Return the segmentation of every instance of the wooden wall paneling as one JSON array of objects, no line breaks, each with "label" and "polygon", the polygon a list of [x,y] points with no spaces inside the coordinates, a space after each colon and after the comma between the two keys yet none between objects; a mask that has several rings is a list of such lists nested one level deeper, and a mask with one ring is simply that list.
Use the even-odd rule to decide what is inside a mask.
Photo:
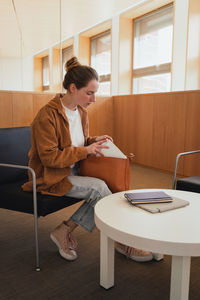
[{"label": "wooden wall paneling", "polygon": [[114,110],[114,132],[115,142],[122,151],[127,154],[133,152],[135,155],[134,162],[142,164],[148,166],[152,166],[152,155],[153,147],[152,143],[153,133],[153,115],[154,99],[152,95],[130,95],[126,96],[113,96]]},{"label": "wooden wall paneling", "polygon": [[134,162],[142,164],[148,166],[152,166],[152,160],[154,148],[153,141],[154,112],[154,95],[130,95],[128,96],[114,96],[114,107],[115,125],[114,130],[115,142],[123,152],[127,154],[133,152],[135,155]]},{"label": "wooden wall paneling", "polygon": [[113,104],[112,97],[97,97],[96,102],[97,103],[93,103],[88,109],[89,124],[90,132],[90,136],[100,135],[107,134],[111,136],[113,136],[114,119],[113,112]]},{"label": "wooden wall paneling", "polygon": [[[132,95],[126,96],[113,96],[114,114],[114,135],[116,144],[126,153],[133,152],[135,155],[135,162],[147,166],[169,171],[173,172],[175,159],[177,153],[182,152],[184,148],[185,117],[186,109],[184,94],[175,93],[159,94]],[[183,162],[180,165],[179,171],[183,173]]]},{"label": "wooden wall paneling", "polygon": [[[187,108],[186,106],[187,112],[186,122],[185,141],[185,151],[200,150],[200,91],[196,91],[192,92],[188,92],[186,95],[187,99]],[[187,176],[193,176],[200,175],[200,154],[197,154],[185,157],[184,162],[184,175]]]},{"label": "wooden wall paneling", "polygon": [[154,103],[154,98],[153,94],[148,94],[150,95],[135,95],[136,103],[136,109],[134,113],[131,117],[136,118],[135,125],[135,129],[134,127],[135,132],[134,137],[135,135],[136,151],[135,153],[136,157],[136,162],[148,166],[152,166],[152,158],[154,149],[153,140],[153,131]]},{"label": "wooden wall paneling", "polygon": [[[33,96],[33,118],[35,117],[39,110],[51,100],[56,95],[52,93],[34,93]],[[31,122],[33,120],[32,118]]]},{"label": "wooden wall paneling", "polygon": [[114,125],[114,134],[113,138],[116,145],[126,154],[132,153],[136,154],[136,137],[135,135],[137,131],[136,130],[136,120],[135,116],[136,106],[136,102],[133,96],[132,95],[129,95],[125,96],[113,96],[113,103]]},{"label": "wooden wall paneling", "polygon": [[[88,108],[89,119],[90,123],[90,135],[97,135],[108,134],[112,136],[116,144],[123,152],[127,154],[131,152],[135,154],[134,162],[147,166],[162,169],[173,173],[176,155],[181,152],[200,149],[200,91],[186,91],[182,92],[178,92],[155,94],[133,95],[127,95],[108,97],[97,97],[97,101]],[[0,127],[29,126],[39,110],[43,106],[54,97],[55,93],[6,92],[8,91],[0,91]],[[196,155],[181,159],[178,173],[188,176],[200,174],[200,155]]]},{"label": "wooden wall paneling", "polygon": [[12,92],[0,92],[0,128],[4,128],[11,127],[13,126],[12,121]]},{"label": "wooden wall paneling", "polygon": [[33,97],[32,93],[20,92],[16,92],[12,94],[13,115],[13,127],[28,126],[29,126],[31,121],[33,117]]},{"label": "wooden wall paneling", "polygon": [[[169,113],[167,122],[168,124],[167,148],[166,150],[167,152],[167,160],[168,164],[166,168],[166,170],[173,172],[174,170],[176,157],[178,153],[183,152],[184,152],[185,142],[186,115],[186,103],[187,101],[186,96],[184,92],[176,92],[174,93],[169,93],[169,100],[168,98],[169,104]],[[183,161],[182,158],[179,162],[179,166],[178,171],[179,174],[183,174]]]},{"label": "wooden wall paneling", "polygon": [[168,142],[169,120],[169,113],[170,115],[169,108],[169,94],[166,95],[162,94],[154,94],[156,95],[152,95],[153,99],[153,117],[152,124],[153,122],[152,131],[152,140],[149,142],[152,143],[152,151],[151,166],[152,166],[159,169],[167,169],[168,165],[168,159],[167,154],[168,156],[167,146]]}]

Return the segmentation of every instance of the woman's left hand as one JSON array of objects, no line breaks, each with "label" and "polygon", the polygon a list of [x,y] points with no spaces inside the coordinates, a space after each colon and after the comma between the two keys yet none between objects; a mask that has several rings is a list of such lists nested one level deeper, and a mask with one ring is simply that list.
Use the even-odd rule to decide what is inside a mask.
[{"label": "woman's left hand", "polygon": [[113,143],[113,141],[112,137],[111,137],[107,135],[104,135],[96,137],[95,141],[96,139],[96,142],[100,141],[104,141],[105,139],[105,143],[107,139],[111,140]]}]

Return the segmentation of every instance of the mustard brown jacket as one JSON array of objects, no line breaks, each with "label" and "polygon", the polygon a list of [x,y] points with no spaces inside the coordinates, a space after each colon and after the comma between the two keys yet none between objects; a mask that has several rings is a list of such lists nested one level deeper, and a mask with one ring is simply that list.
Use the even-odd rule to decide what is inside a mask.
[{"label": "mustard brown jacket", "polygon": [[[58,94],[40,110],[31,125],[31,148],[29,152],[29,166],[34,169],[36,176],[37,191],[43,194],[49,194],[58,196],[62,196],[68,192],[71,189],[72,185],[68,178],[71,172],[70,164],[71,165],[87,157],[87,150],[84,146],[76,147],[72,146],[71,138],[69,128],[69,123],[62,106],[60,99],[64,95]],[[85,141],[85,146],[95,141],[95,137],[91,138],[89,136],[89,129],[87,112],[82,106],[77,106],[80,113]],[[32,191],[32,177],[29,172],[29,181],[22,186],[24,191]]]}]

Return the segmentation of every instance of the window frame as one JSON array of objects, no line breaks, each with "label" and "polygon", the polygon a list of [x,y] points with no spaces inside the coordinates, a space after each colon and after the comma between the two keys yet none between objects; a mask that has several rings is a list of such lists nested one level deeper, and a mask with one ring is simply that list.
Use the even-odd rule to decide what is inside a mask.
[{"label": "window frame", "polygon": [[[91,64],[92,48],[92,41],[94,41],[107,35],[110,35],[110,39],[112,38],[111,33],[111,29],[109,29],[107,30],[102,32],[91,37],[90,38],[90,66],[94,67]],[[99,75],[99,83],[108,82],[110,83],[110,91],[109,96],[111,93],[111,59],[110,61],[110,72],[109,74],[105,74]],[[112,54],[112,43],[111,41],[110,48],[110,57]]]},{"label": "window frame", "polygon": [[65,72],[64,74],[63,70],[64,72],[64,66],[66,62],[64,62],[64,58],[63,60],[64,56],[64,52],[67,50],[68,51],[72,51],[72,56],[70,57],[73,57],[73,45],[68,45],[70,46],[63,47],[62,50],[62,79],[64,79]]},{"label": "window frame", "polygon": [[[50,75],[49,60],[49,55],[44,55],[46,56],[41,57],[42,67],[42,91],[48,91],[50,88]],[[48,64],[47,62],[48,68],[48,72],[47,70],[48,74],[48,79],[49,83],[48,85],[44,85],[44,67],[43,69],[44,65],[44,59],[48,58],[46,59],[48,59]]]},{"label": "window frame", "polygon": [[[170,4],[150,12],[142,16],[136,18],[132,20],[133,28],[133,34],[132,53],[132,74],[131,79],[132,77],[131,86],[132,84],[131,91],[132,89],[132,94],[136,94],[138,93],[134,91],[134,85],[133,83],[134,79],[139,78],[156,75],[162,75],[160,74],[170,73],[171,76],[171,73],[172,59],[170,63],[168,63],[158,64],[145,67],[138,68],[134,69],[134,57],[135,53],[134,52],[135,26],[135,21],[139,20],[140,19],[148,18],[148,17],[163,11],[166,9],[172,8],[173,11],[173,7],[174,8],[172,3]],[[172,37],[172,43],[173,41],[173,35]],[[157,93],[153,91],[152,91],[152,93]],[[172,25],[173,26],[174,26],[173,22]]]}]

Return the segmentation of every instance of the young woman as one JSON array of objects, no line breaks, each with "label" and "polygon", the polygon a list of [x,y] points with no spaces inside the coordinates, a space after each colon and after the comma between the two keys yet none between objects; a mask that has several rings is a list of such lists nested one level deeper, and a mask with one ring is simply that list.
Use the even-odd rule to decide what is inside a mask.
[{"label": "young woman", "polygon": [[[98,74],[94,69],[88,66],[81,65],[75,56],[66,63],[66,73],[63,84],[67,94],[59,94],[40,110],[33,122],[31,126],[32,140],[32,146],[29,155],[29,166],[35,170],[37,181],[37,191],[46,194],[61,196],[65,195],[71,197],[86,200],[79,208],[69,219],[64,221],[54,229],[50,236],[52,240],[57,246],[62,257],[68,260],[75,260],[77,257],[77,242],[72,232],[79,225],[89,232],[92,232],[95,226],[94,219],[94,206],[100,199],[112,193],[111,192],[105,182],[99,179],[90,177],[79,176],[79,161],[90,155],[102,154],[102,148],[107,148],[103,143],[108,139],[113,140],[110,136],[106,135],[93,137],[89,137],[88,124],[88,120],[86,108],[95,101],[95,94],[98,89]],[[118,245],[118,250],[136,260],[145,261],[153,259],[151,253],[128,247],[122,245]],[[32,189],[32,183],[29,181],[23,185],[23,189],[27,191]]]}]

